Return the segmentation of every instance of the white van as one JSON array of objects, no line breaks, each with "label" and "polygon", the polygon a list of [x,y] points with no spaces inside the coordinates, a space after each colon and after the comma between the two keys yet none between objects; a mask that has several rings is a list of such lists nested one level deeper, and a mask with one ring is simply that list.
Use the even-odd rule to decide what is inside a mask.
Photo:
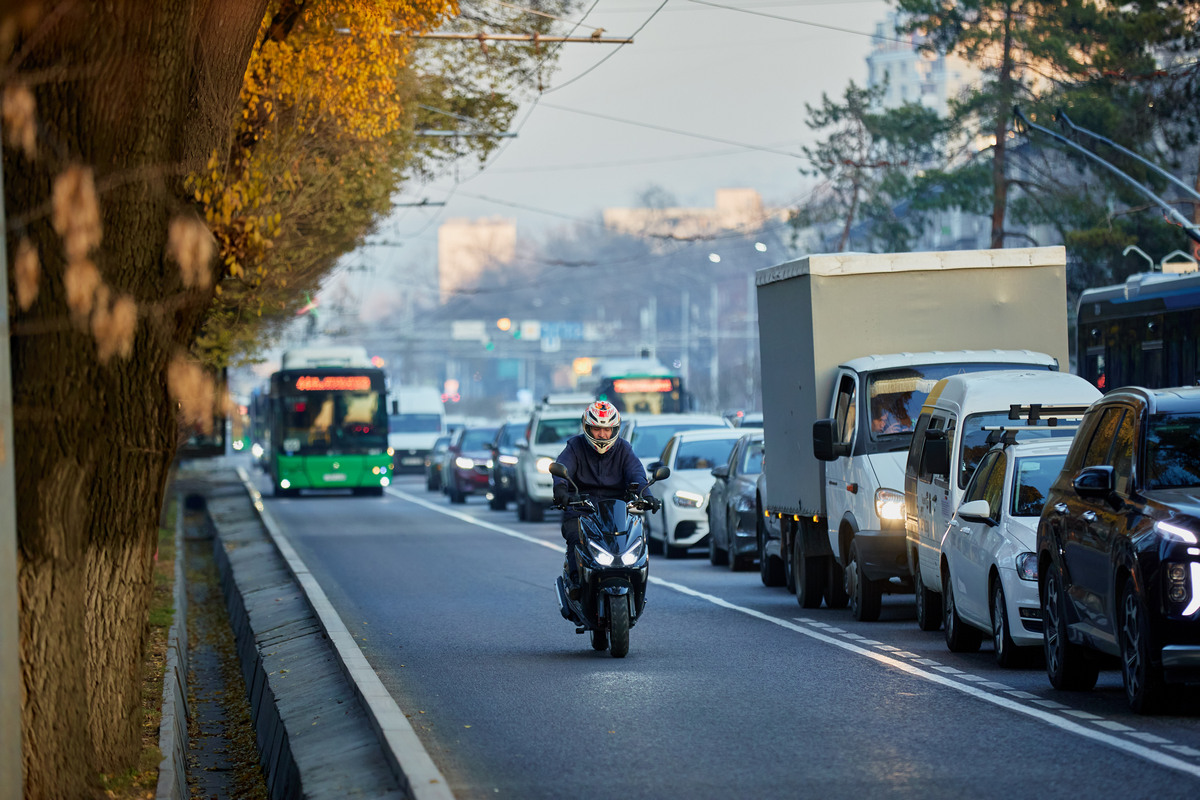
[{"label": "white van", "polygon": [[425,460],[432,450],[437,438],[445,432],[445,413],[441,394],[435,387],[402,387],[393,392],[389,412],[389,429],[388,442],[394,453],[394,463],[397,472],[423,472]]},{"label": "white van", "polygon": [[936,384],[926,398],[913,432],[904,477],[906,548],[916,594],[918,625],[924,630],[936,630],[942,625],[942,541],[952,516],[979,461],[991,446],[987,436],[996,428],[1018,428],[1018,440],[1074,435],[1075,425],[1058,426],[1058,419],[1077,421],[1087,406],[1102,395],[1092,384],[1077,375],[1053,371],[997,370],[945,377]]}]

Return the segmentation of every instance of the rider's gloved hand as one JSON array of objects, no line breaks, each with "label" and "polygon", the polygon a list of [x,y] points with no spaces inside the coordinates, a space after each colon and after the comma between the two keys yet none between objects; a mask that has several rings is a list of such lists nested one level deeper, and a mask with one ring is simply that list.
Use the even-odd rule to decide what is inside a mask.
[{"label": "rider's gloved hand", "polygon": [[658,512],[661,508],[662,504],[660,500],[654,497],[647,497],[646,501],[651,512]]},{"label": "rider's gloved hand", "polygon": [[563,484],[559,483],[555,483],[553,487],[553,505],[560,508],[565,506],[567,498],[567,487]]}]

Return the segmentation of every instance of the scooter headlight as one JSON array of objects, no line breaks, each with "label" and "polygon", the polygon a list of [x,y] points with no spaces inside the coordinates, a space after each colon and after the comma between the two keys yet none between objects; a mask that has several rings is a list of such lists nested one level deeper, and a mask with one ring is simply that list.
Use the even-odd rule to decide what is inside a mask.
[{"label": "scooter headlight", "polygon": [[596,561],[602,566],[609,566],[613,564],[615,560],[614,556],[602,547],[596,544],[594,541],[588,540],[588,544]]},{"label": "scooter headlight", "polygon": [[631,566],[637,562],[641,556],[641,551],[644,545],[644,540],[640,537],[635,540],[626,551],[621,554],[620,559],[622,564],[626,566]]}]

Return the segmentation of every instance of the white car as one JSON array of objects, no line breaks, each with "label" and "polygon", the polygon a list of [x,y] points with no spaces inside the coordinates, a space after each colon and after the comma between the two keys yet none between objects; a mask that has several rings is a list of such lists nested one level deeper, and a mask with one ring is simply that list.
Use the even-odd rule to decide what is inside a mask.
[{"label": "white car", "polygon": [[648,473],[660,464],[670,467],[671,473],[668,478],[655,484],[652,491],[662,502],[662,510],[649,518],[648,545],[652,553],[662,552],[667,558],[678,558],[686,554],[687,549],[703,542],[708,534],[707,508],[713,480],[712,468],[727,464],[733,447],[745,432],[736,428],[721,427],[681,431],[670,437],[659,458],[649,464]]},{"label": "white car", "polygon": [[678,431],[715,428],[724,429],[732,427],[728,419],[720,415],[702,414],[632,414],[623,416],[619,436],[629,441],[635,453],[646,469],[648,478],[650,473],[649,464],[658,460],[671,436]]},{"label": "white car", "polygon": [[1043,625],[1037,578],[1036,529],[1050,487],[1059,474],[1072,441],[1067,437],[1016,443],[1001,440],[985,453],[966,488],[962,502],[949,522],[942,544],[942,588],[945,637],[950,651],[971,652],[978,649],[985,634],[991,633],[997,662],[1005,667],[1022,665],[1043,646]]}]

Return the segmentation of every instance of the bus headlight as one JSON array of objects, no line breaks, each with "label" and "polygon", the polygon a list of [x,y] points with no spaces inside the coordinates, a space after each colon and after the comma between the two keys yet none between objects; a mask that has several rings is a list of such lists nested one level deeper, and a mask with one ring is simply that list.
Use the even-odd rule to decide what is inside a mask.
[{"label": "bus headlight", "polygon": [[254,457],[257,459],[261,458],[263,456],[264,450],[260,443],[255,442],[251,447],[251,451]]}]

